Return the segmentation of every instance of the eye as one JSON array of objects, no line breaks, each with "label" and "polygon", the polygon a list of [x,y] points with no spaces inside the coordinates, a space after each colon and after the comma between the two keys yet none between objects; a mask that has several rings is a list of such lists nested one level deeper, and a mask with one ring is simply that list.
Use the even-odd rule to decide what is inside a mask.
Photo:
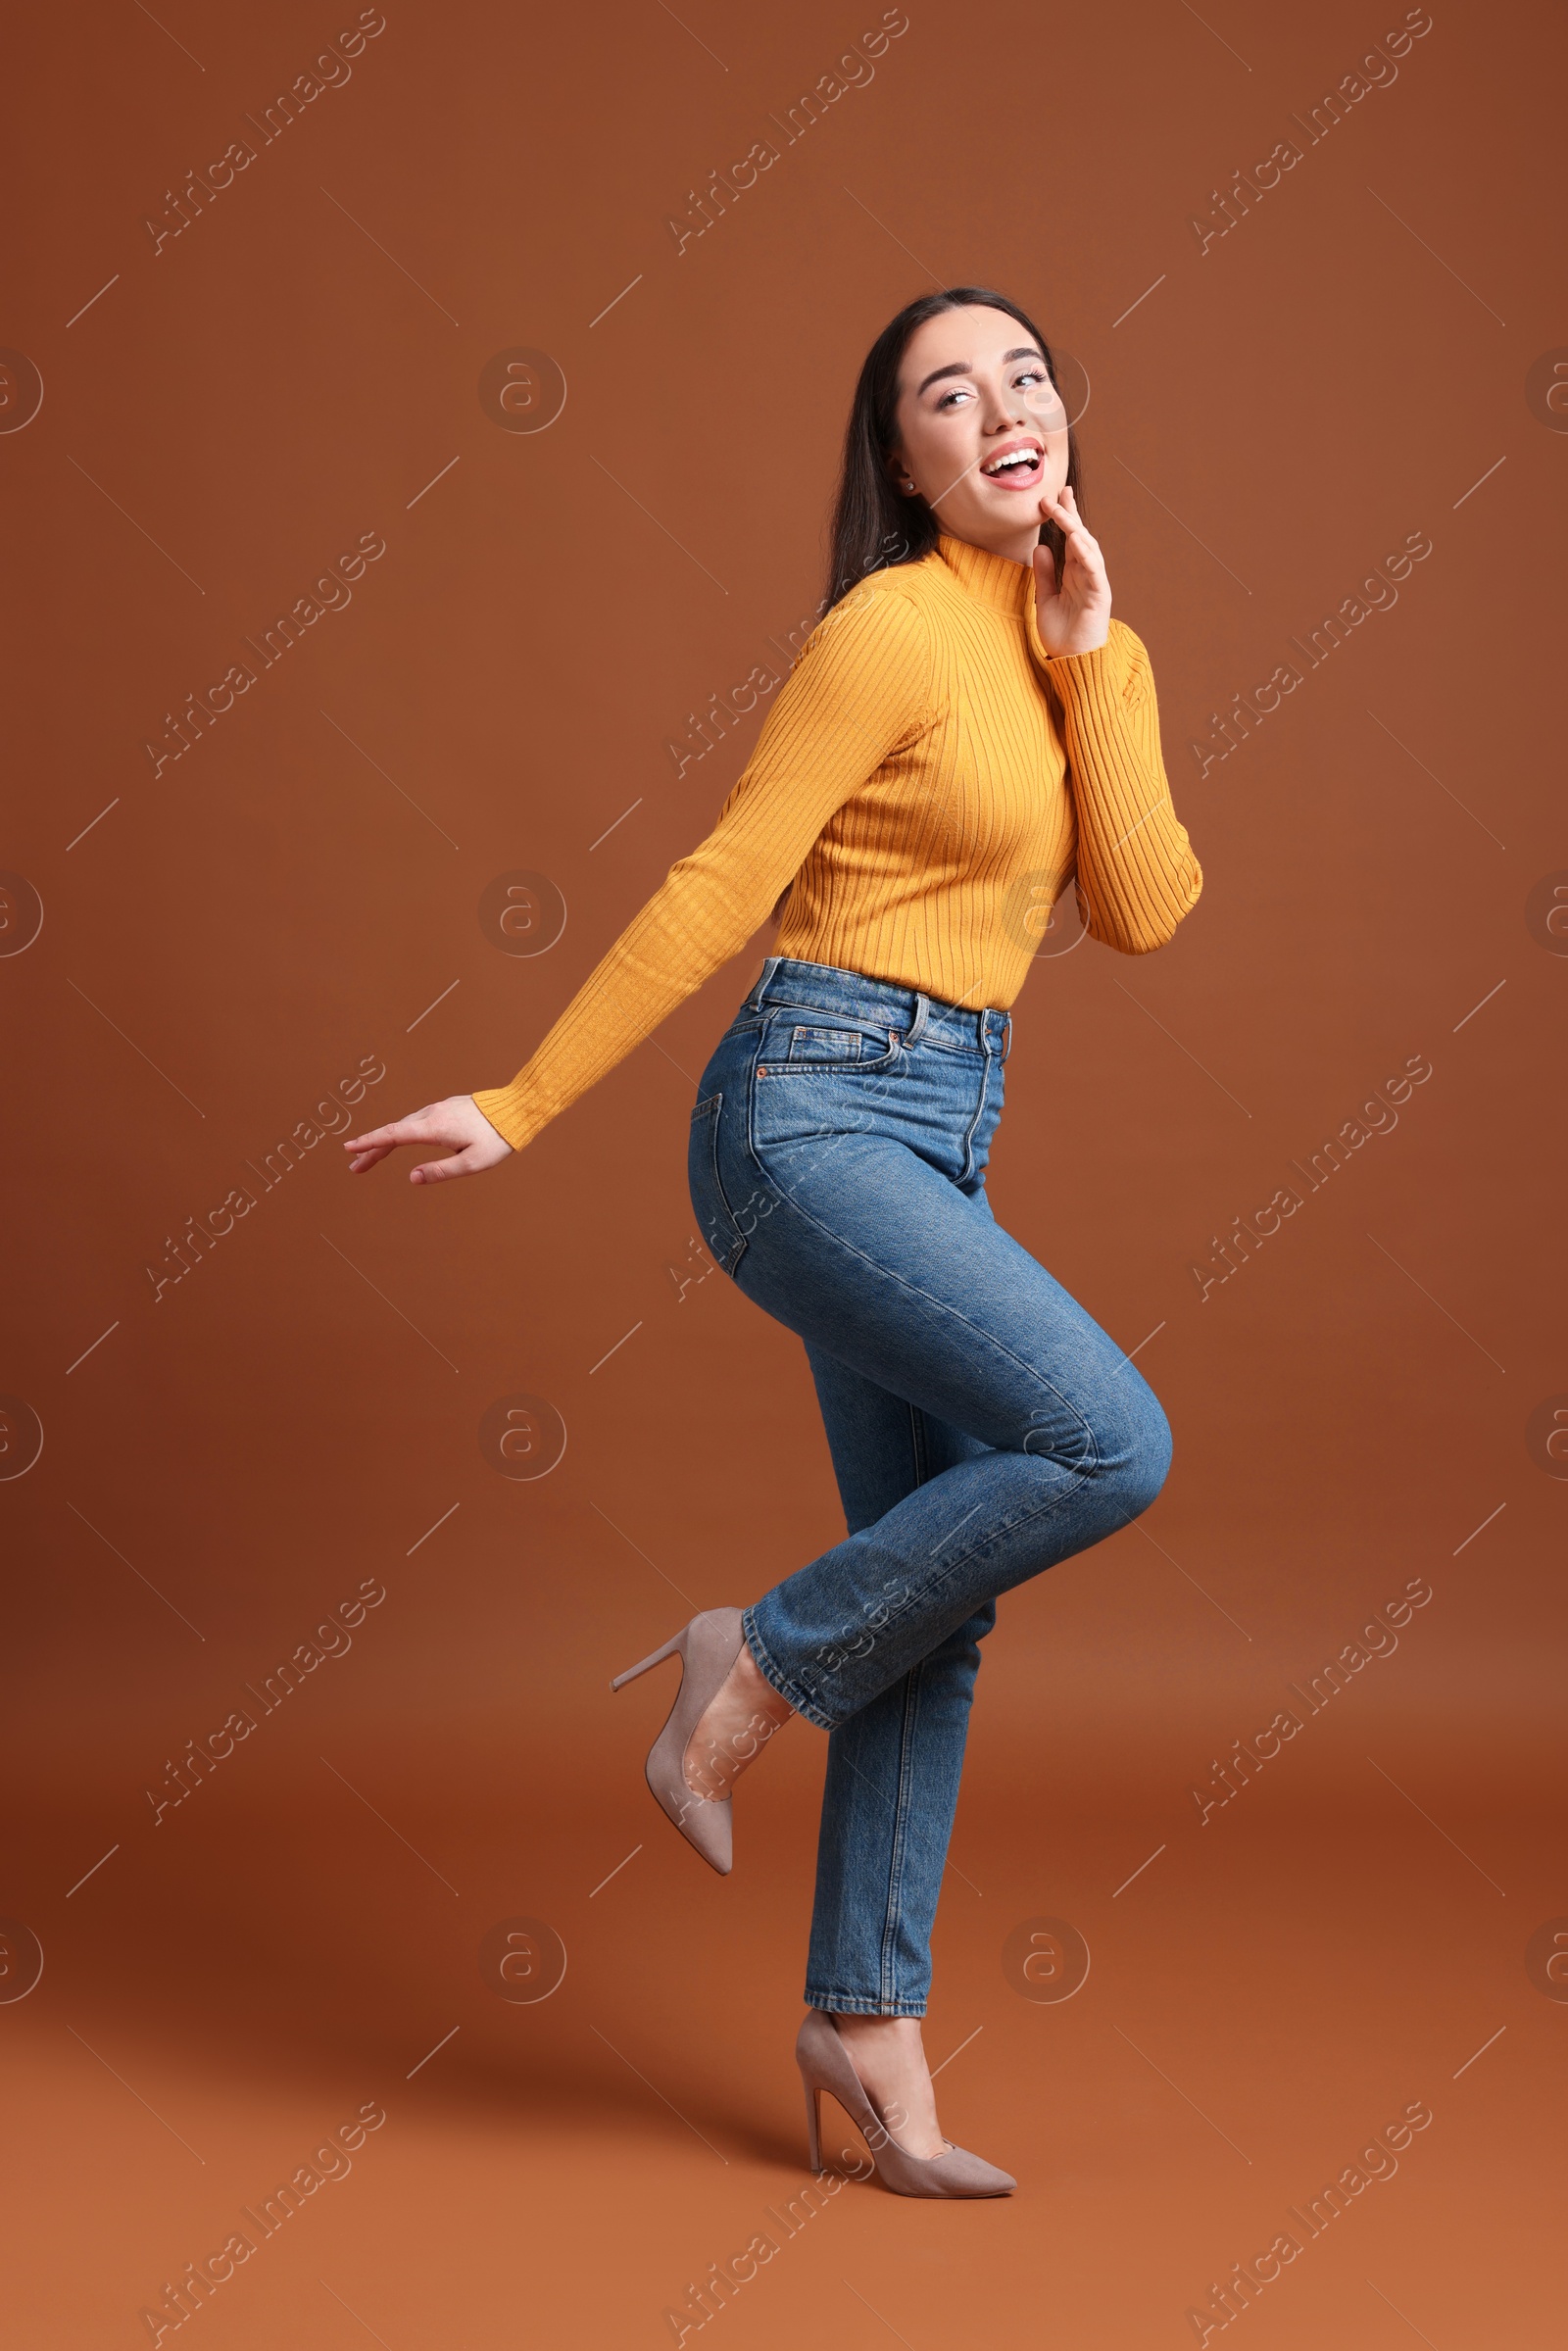
[{"label": "eye", "polygon": [[1046,370],[1038,366],[1031,366],[1021,371],[1018,378],[1020,382],[1030,379],[1040,382],[1045,382],[1049,380]]},{"label": "eye", "polygon": [[968,396],[967,387],[959,385],[940,396],[935,406],[939,413],[948,407],[950,403]]}]

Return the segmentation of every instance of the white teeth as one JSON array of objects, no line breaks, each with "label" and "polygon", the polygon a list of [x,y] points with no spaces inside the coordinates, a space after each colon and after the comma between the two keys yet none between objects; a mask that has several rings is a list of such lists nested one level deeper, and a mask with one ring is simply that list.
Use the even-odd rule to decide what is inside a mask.
[{"label": "white teeth", "polygon": [[994,476],[1004,470],[1019,467],[1032,467],[1038,461],[1038,452],[1026,449],[1010,453],[981,468],[989,475]]}]

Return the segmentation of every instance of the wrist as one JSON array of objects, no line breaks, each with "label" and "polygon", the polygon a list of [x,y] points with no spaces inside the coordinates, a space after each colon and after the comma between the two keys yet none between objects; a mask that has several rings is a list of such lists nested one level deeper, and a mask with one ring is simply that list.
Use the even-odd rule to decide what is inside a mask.
[{"label": "wrist", "polygon": [[1073,658],[1102,651],[1109,642],[1108,617],[1093,631],[1088,630],[1071,632],[1068,641],[1056,646],[1046,645],[1047,659],[1055,660]]},{"label": "wrist", "polygon": [[1031,612],[1033,641],[1037,653],[1047,661],[1071,658],[1103,650],[1109,642],[1111,617],[1108,612],[1088,615],[1079,615],[1069,627],[1063,628],[1060,617],[1036,604]]}]

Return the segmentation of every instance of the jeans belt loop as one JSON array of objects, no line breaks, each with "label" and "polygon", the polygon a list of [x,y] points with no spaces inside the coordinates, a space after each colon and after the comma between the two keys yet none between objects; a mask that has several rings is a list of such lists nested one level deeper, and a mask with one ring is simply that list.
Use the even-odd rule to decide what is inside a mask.
[{"label": "jeans belt loop", "polygon": [[927,995],[917,991],[915,1013],[911,1024],[905,1034],[903,1042],[906,1049],[918,1042],[924,1031],[930,1006],[930,1001]]},{"label": "jeans belt loop", "polygon": [[1004,1062],[1010,1053],[1012,1038],[1012,1017],[1009,1011],[1004,1014],[1004,1048],[1001,1057]]},{"label": "jeans belt loop", "polygon": [[748,1001],[751,1007],[758,1010],[762,1008],[766,990],[782,958],[778,954],[767,955],[761,973],[752,996]]}]

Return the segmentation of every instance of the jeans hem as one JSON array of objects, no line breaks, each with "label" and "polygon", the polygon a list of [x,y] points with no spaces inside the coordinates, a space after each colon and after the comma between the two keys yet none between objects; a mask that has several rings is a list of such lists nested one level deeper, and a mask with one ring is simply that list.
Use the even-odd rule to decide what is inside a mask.
[{"label": "jeans hem", "polygon": [[889,2001],[870,1995],[852,1994],[807,1985],[805,1996],[808,2006],[828,2013],[869,2016],[923,2018],[926,2012],[925,2000],[900,1999]]},{"label": "jeans hem", "polygon": [[767,1649],[757,1627],[754,1609],[749,1607],[742,1612],[742,1631],[755,1662],[765,1680],[785,1698],[793,1709],[818,1728],[830,1732],[839,1726],[799,1684],[791,1681]]}]

